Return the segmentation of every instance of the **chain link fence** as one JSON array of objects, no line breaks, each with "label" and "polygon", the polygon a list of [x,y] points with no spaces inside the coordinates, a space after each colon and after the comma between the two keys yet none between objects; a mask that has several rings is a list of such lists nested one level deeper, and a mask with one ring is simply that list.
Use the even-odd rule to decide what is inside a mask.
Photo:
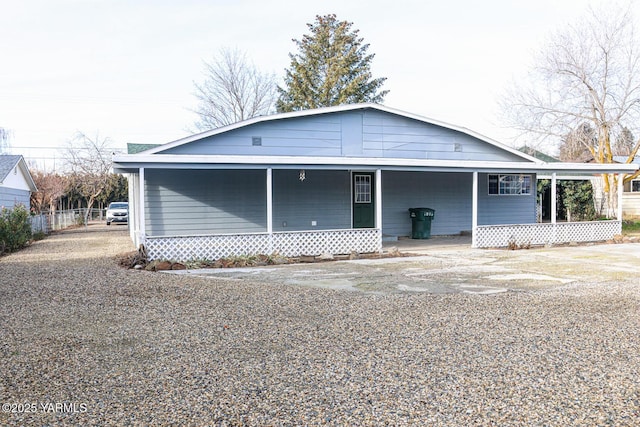
[{"label": "chain link fence", "polygon": [[92,209],[83,208],[79,209],[50,212],[45,212],[38,215],[30,216],[32,232],[36,233],[40,232],[48,234],[52,231],[59,230],[73,226],[86,225],[87,222],[103,221],[106,217],[106,213],[105,209]]}]

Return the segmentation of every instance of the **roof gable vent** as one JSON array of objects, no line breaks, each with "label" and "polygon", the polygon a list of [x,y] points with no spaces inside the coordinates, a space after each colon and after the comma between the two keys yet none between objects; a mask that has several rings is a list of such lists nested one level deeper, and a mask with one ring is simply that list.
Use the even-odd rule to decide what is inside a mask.
[{"label": "roof gable vent", "polygon": [[255,146],[262,146],[262,139],[263,138],[254,136],[253,138],[252,136],[252,145]]}]

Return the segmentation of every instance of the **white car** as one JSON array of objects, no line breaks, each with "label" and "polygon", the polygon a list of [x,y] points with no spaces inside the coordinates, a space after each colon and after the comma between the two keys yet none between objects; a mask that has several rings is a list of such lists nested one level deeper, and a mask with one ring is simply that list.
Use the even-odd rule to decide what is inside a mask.
[{"label": "white car", "polygon": [[113,222],[119,222],[128,223],[128,202],[113,202],[109,204],[106,213],[106,224],[109,225]]}]

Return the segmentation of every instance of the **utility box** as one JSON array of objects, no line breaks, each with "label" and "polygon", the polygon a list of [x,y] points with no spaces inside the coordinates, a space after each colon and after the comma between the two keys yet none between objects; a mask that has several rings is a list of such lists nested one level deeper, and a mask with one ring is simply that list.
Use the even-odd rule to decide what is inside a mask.
[{"label": "utility box", "polygon": [[431,236],[431,223],[435,215],[435,210],[430,208],[409,208],[410,217],[412,221],[412,230],[411,239],[429,239]]}]

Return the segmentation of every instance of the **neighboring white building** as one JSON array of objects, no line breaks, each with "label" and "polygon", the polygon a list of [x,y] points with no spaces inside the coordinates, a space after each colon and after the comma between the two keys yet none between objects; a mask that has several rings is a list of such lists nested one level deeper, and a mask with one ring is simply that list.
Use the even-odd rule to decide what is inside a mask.
[{"label": "neighboring white building", "polygon": [[10,208],[21,203],[28,209],[30,209],[30,194],[38,190],[29,171],[23,156],[19,155],[10,155],[2,154],[0,157],[0,207],[5,207]]},{"label": "neighboring white building", "polygon": [[[640,218],[640,177],[638,177],[625,184],[624,185],[624,191],[622,195],[622,199],[623,217],[628,218]],[[613,159],[619,163],[623,163],[627,160],[626,156],[617,156]],[[640,162],[640,157],[636,156],[632,163],[637,164]]]}]

